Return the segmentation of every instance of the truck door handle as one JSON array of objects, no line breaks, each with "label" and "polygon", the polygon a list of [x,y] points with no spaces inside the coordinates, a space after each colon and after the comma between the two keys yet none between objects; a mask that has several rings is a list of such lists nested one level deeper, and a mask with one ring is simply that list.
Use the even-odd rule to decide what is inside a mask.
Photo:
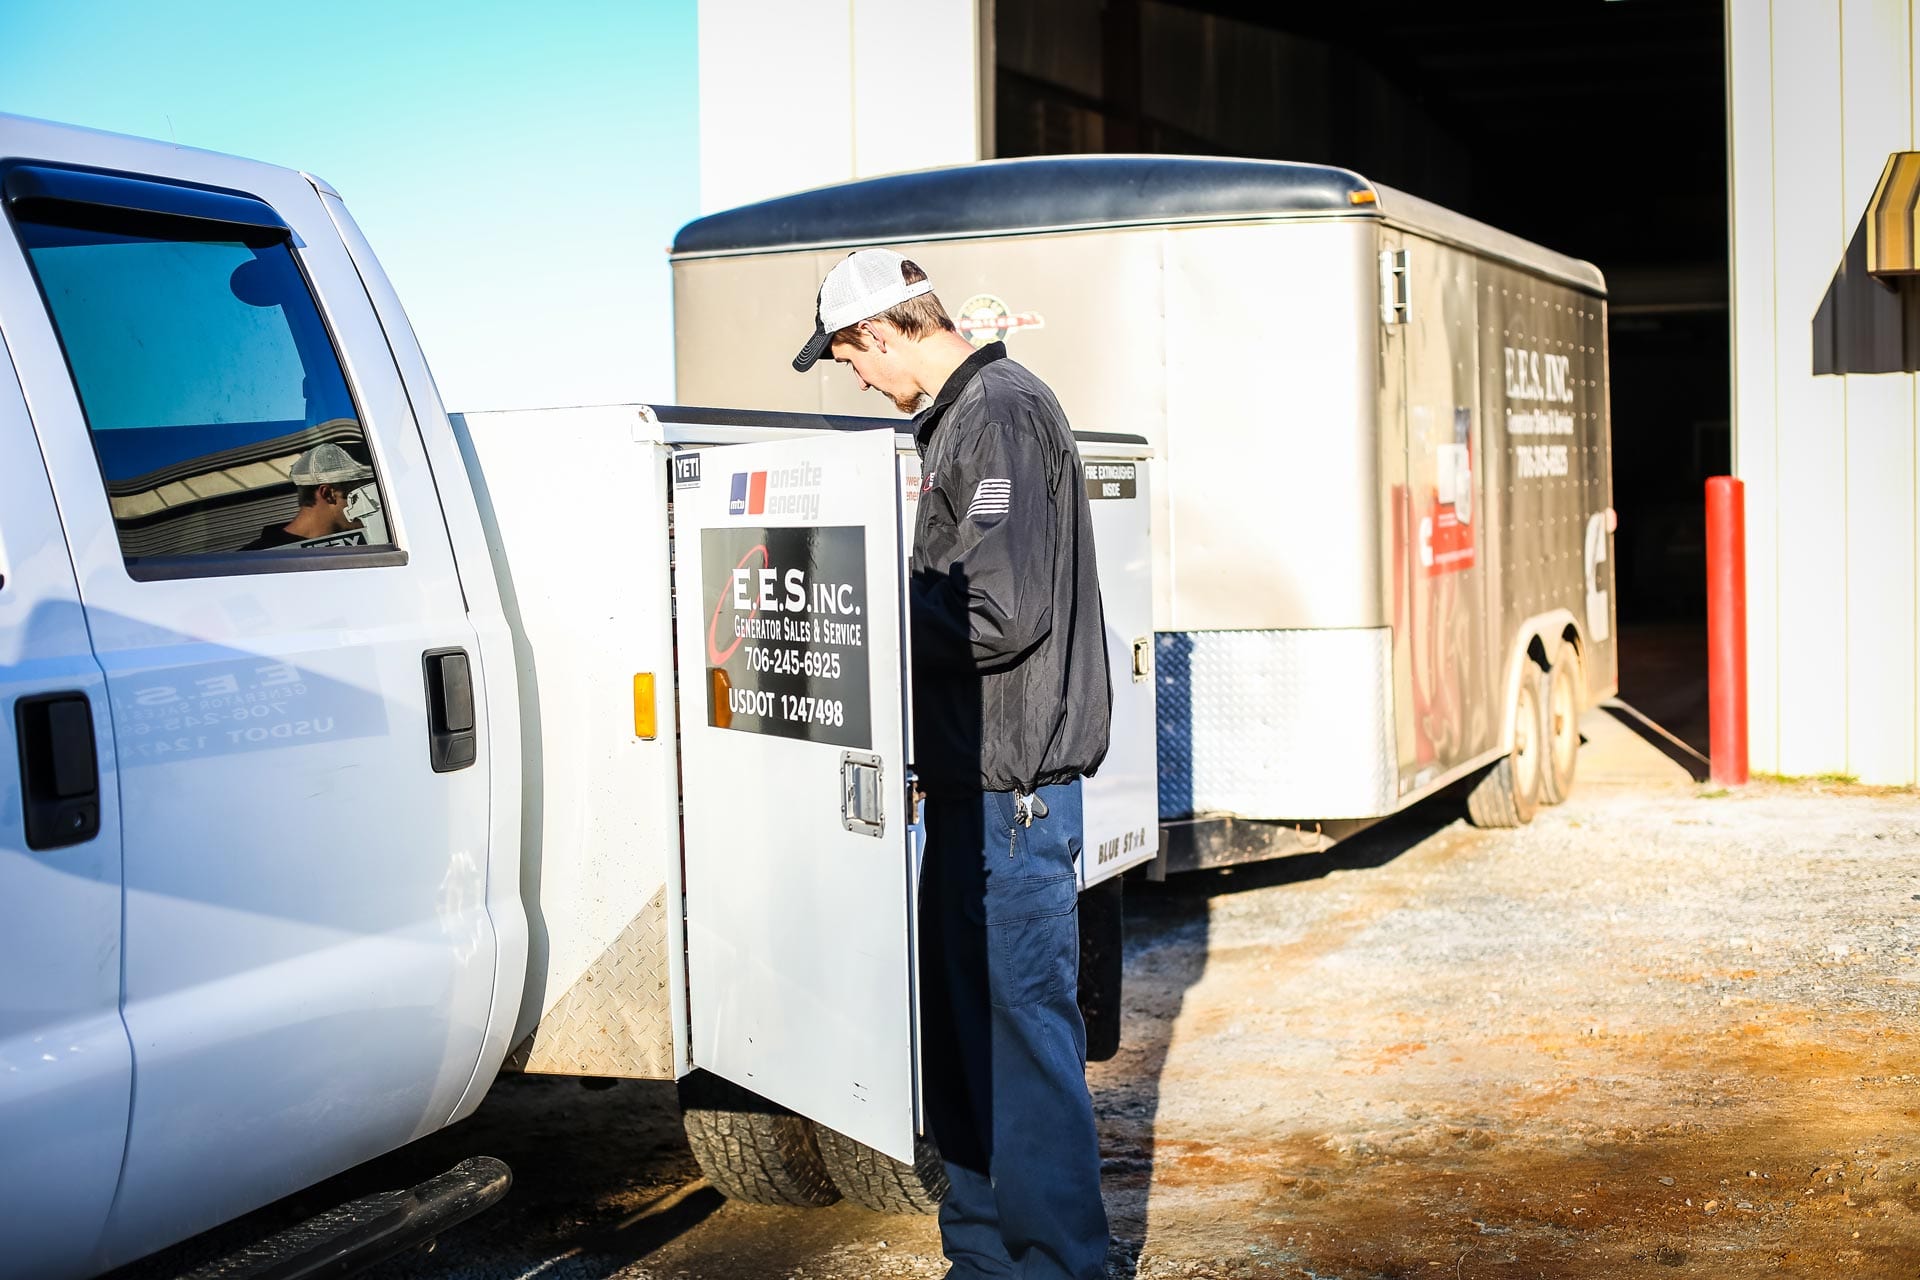
[{"label": "truck door handle", "polygon": [[17,699],[14,709],[23,802],[23,830],[29,849],[51,849],[90,841],[99,831],[99,772],[90,704],[83,692],[67,691]]},{"label": "truck door handle", "polygon": [[431,768],[436,772],[455,771],[473,765],[477,752],[473,694],[469,658],[464,648],[429,650],[423,656],[426,689]]}]

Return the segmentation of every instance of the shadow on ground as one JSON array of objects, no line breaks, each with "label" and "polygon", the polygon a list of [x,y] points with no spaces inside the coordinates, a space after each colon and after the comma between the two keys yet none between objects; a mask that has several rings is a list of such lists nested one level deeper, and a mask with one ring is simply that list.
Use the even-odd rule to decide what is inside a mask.
[{"label": "shadow on ground", "polygon": [[[1127,947],[1125,1015],[1121,1054],[1110,1067],[1093,1069],[1095,1108],[1101,1124],[1105,1187],[1113,1235],[1108,1274],[1130,1280],[1139,1274],[1142,1253],[1151,1249],[1153,1224],[1149,1205],[1156,1182],[1164,1177],[1156,1133],[1163,1079],[1174,1032],[1188,993],[1205,976],[1210,944],[1209,917],[1216,901],[1256,890],[1313,881],[1341,872],[1364,872],[1384,867],[1464,817],[1466,786],[1461,784],[1349,838],[1326,851],[1177,876],[1165,882],[1131,881],[1127,887]],[[1276,950],[1278,962],[1304,963],[1307,952],[1290,953]],[[1339,937],[1308,938],[1309,949],[1337,946]],[[1126,1078],[1126,1088],[1102,1088],[1103,1079]]]}]

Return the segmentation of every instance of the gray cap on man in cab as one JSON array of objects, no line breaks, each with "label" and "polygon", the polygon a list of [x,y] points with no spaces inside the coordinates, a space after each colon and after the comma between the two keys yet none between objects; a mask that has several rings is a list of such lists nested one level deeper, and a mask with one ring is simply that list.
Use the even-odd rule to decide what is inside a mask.
[{"label": "gray cap on man in cab", "polygon": [[294,485],[305,488],[325,484],[346,484],[363,482],[372,479],[374,474],[372,468],[355,460],[345,449],[336,443],[326,442],[315,446],[301,454],[292,464],[289,474]]}]

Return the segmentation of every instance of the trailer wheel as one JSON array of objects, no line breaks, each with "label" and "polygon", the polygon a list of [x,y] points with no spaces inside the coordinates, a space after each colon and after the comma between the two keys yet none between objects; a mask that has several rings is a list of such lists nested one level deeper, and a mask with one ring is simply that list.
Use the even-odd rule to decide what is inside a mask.
[{"label": "trailer wheel", "polygon": [[1583,696],[1582,672],[1578,652],[1571,643],[1562,641],[1544,683],[1544,755],[1541,771],[1542,801],[1549,805],[1557,805],[1569,797],[1573,789],[1581,740],[1578,723]]},{"label": "trailer wheel", "polygon": [[816,1142],[814,1126],[805,1119],[709,1072],[696,1072],[681,1081],[679,1092],[685,1132],[696,1160],[710,1183],[729,1198],[755,1204],[814,1208],[835,1203],[840,1197]]},{"label": "trailer wheel", "polygon": [[1536,670],[1530,666],[1520,681],[1516,699],[1512,751],[1485,773],[1467,797],[1469,819],[1481,828],[1515,828],[1530,822],[1540,803],[1543,768],[1543,728]]},{"label": "trailer wheel", "polygon": [[914,1164],[908,1165],[821,1125],[815,1125],[818,1147],[838,1191],[847,1199],[875,1212],[900,1215],[926,1215],[936,1213],[950,1186],[936,1146],[924,1137],[916,1140]]}]

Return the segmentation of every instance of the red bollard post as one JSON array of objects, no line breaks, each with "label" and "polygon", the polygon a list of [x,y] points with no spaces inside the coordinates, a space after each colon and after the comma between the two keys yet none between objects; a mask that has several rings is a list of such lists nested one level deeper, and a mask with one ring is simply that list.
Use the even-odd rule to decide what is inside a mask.
[{"label": "red bollard post", "polygon": [[1738,478],[1720,475],[1706,480],[1707,618],[1711,777],[1720,786],[1739,786],[1749,782],[1744,522],[1744,486]]}]

